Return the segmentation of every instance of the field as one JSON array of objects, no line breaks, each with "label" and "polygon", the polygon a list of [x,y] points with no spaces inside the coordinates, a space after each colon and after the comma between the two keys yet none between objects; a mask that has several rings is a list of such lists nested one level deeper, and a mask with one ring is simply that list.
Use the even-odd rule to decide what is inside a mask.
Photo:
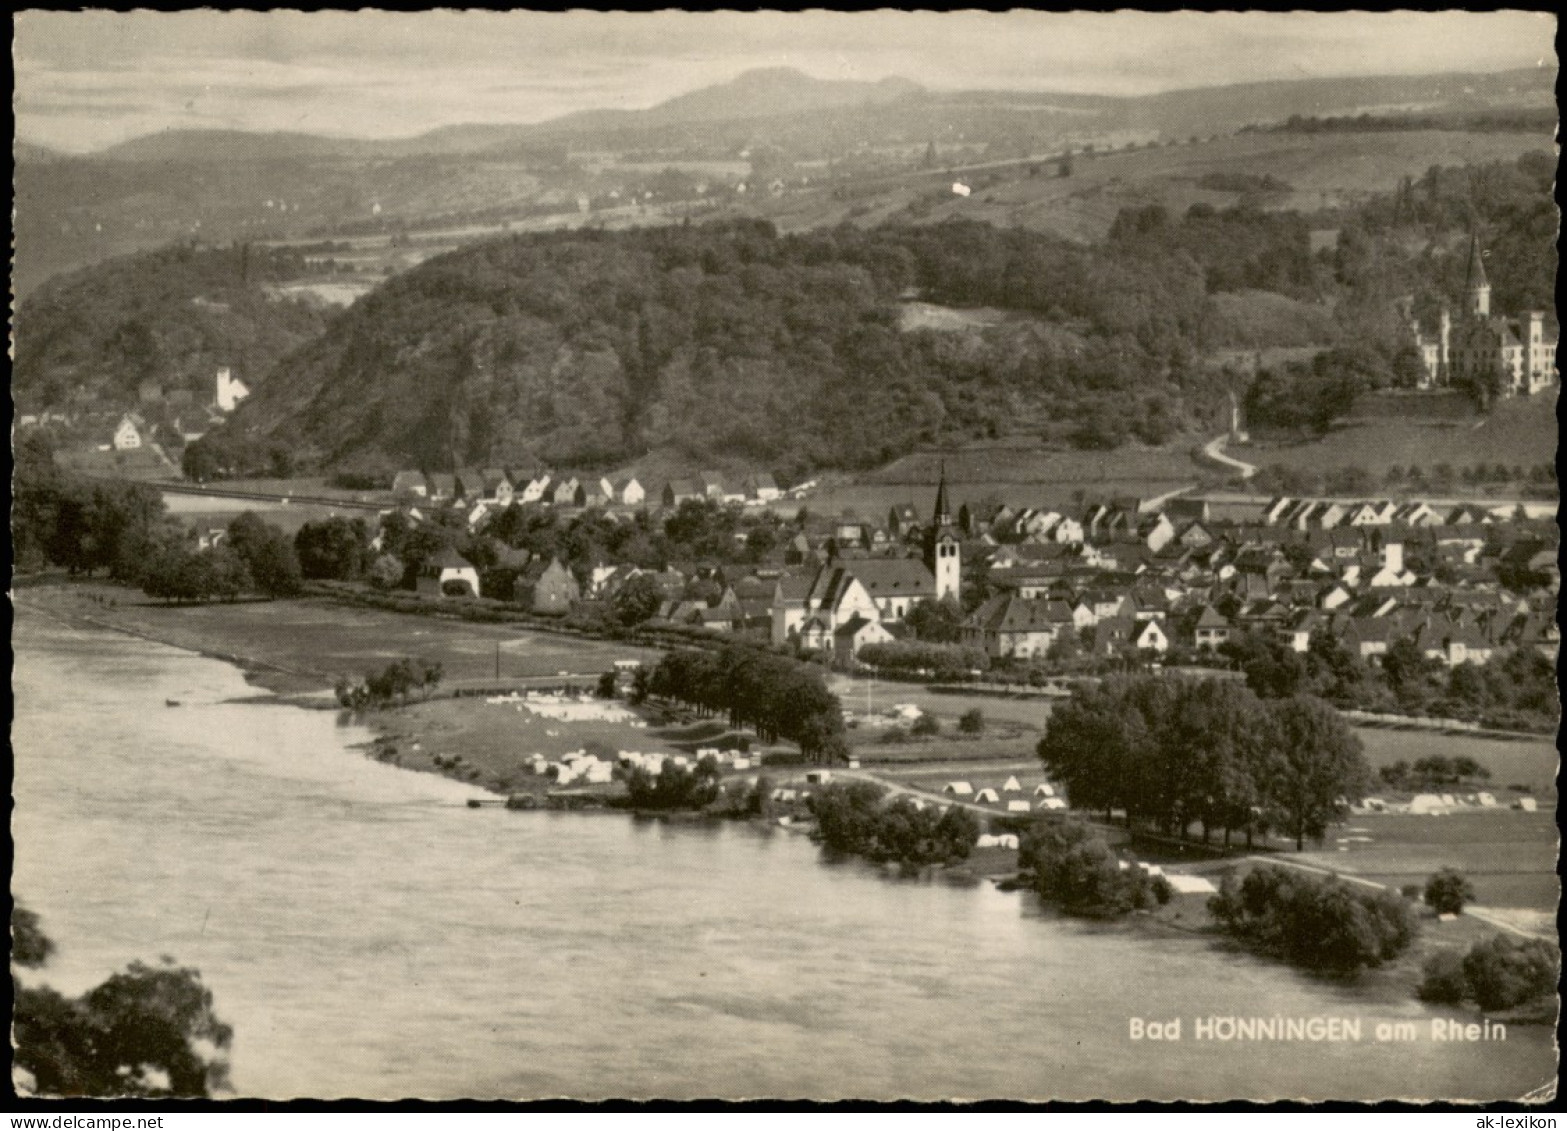
[{"label": "field", "polygon": [[1556,868],[1556,831],[1553,813],[1502,810],[1453,813],[1447,816],[1357,815],[1330,832],[1322,849],[1291,857],[1398,888],[1414,883],[1422,884],[1441,866],[1455,866],[1474,882],[1478,903],[1490,907],[1554,911],[1560,894]]},{"label": "field", "polygon": [[[121,587],[86,585],[30,588],[17,596],[23,610],[33,603],[68,617],[88,617],[165,642],[223,657],[243,658],[264,666],[252,671],[252,680],[271,690],[292,693],[327,692],[338,674],[355,676],[408,655],[442,663],[446,683],[493,680],[498,663],[501,680],[553,677],[564,672],[590,679],[610,668],[616,659],[656,659],[657,653],[648,649],[522,629],[346,606],[325,600],[259,601],[184,607],[167,607]],[[101,607],[90,599],[95,594],[117,603],[112,607]]]},{"label": "field", "polygon": [[1512,786],[1522,786],[1545,807],[1551,807],[1556,797],[1557,752],[1550,738],[1509,740],[1363,727],[1355,729],[1362,742],[1367,760],[1373,770],[1400,760],[1412,763],[1424,757],[1439,755],[1451,758],[1469,756],[1490,772],[1489,789],[1500,798]]},{"label": "field", "polygon": [[[1083,242],[1103,239],[1120,208],[1162,203],[1176,214],[1199,202],[1225,208],[1239,200],[1238,194],[1201,188],[1198,180],[1208,172],[1271,175],[1293,189],[1267,197],[1264,206],[1308,211],[1337,207],[1394,190],[1402,176],[1419,177],[1432,165],[1460,165],[1514,159],[1530,150],[1552,151],[1550,135],[1432,131],[1405,131],[1361,134],[1249,134],[1074,158],[1071,177],[1059,177],[1053,161],[1036,160],[951,172],[924,172],[852,184],[848,200],[834,200],[828,192],[799,192],[757,205],[757,210],[790,231],[841,223],[876,224],[914,201],[921,201],[919,221],[932,224],[955,216],[1052,232]],[[952,180],[963,179],[973,191],[966,199],[950,193]]]},{"label": "field", "polygon": [[1261,442],[1229,446],[1230,455],[1265,468],[1275,463],[1295,470],[1320,472],[1329,468],[1357,465],[1366,468],[1379,483],[1389,467],[1421,467],[1428,478],[1436,466],[1446,463],[1457,471],[1478,464],[1529,467],[1541,463],[1554,463],[1558,436],[1555,391],[1526,398],[1514,398],[1498,402],[1489,416],[1460,419],[1425,419],[1410,416],[1349,419],[1321,439],[1293,443]]},{"label": "field", "polygon": [[891,506],[911,501],[923,516],[928,514],[943,464],[954,508],[990,499],[1014,505],[1079,506],[1082,499],[1101,498],[1108,494],[1152,497],[1225,479],[1192,459],[1195,439],[1190,447],[1176,446],[1159,449],[1129,447],[1103,452],[1052,450],[1038,444],[983,442],[943,451],[922,451],[906,456],[853,482],[825,482],[803,501],[813,513],[836,516],[849,511],[868,521],[883,522]]}]

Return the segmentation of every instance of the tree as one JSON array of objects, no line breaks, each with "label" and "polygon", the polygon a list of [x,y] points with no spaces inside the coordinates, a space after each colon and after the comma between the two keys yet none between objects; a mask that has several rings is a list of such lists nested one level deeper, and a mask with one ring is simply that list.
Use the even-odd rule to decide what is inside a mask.
[{"label": "tree", "polygon": [[616,697],[617,674],[614,670],[602,672],[597,682],[596,689],[597,698],[610,699]]},{"label": "tree", "polygon": [[382,553],[375,558],[368,572],[368,579],[373,586],[379,589],[391,589],[400,584],[404,575],[404,564],[393,555]]},{"label": "tree", "polygon": [[283,597],[296,595],[301,590],[301,570],[293,544],[279,529],[264,522],[252,512],[246,512],[232,521],[228,527],[226,543],[244,564],[254,587],[266,596]]},{"label": "tree", "polygon": [[1474,899],[1475,893],[1472,884],[1463,874],[1450,867],[1444,867],[1429,878],[1424,890],[1424,902],[1439,914],[1461,914],[1465,904]]},{"label": "tree", "polygon": [[958,723],[959,732],[966,735],[975,736],[982,734],[985,728],[985,718],[982,710],[976,707],[967,711],[960,716]]},{"label": "tree", "polygon": [[1297,851],[1303,849],[1305,837],[1321,838],[1330,824],[1342,817],[1344,802],[1360,799],[1370,778],[1361,743],[1330,704],[1309,696],[1298,696],[1269,705],[1278,736],[1276,770],[1267,788],[1267,799],[1277,815],[1277,824],[1295,838]]},{"label": "tree", "polygon": [[914,603],[905,616],[904,623],[913,632],[916,639],[923,642],[941,644],[956,644],[962,640],[963,611],[960,604],[949,596],[941,601],[923,600]]},{"label": "tree", "polygon": [[1486,940],[1473,945],[1463,961],[1463,969],[1469,992],[1483,1010],[1508,1009],[1552,992],[1556,989],[1559,958],[1557,949],[1542,939],[1518,940],[1504,934],[1497,934]]},{"label": "tree", "polygon": [[[47,986],[29,987],[12,978],[15,995],[13,1025],[15,1066],[31,1076],[32,1088],[44,1094],[101,1097],[206,1097],[226,1085],[232,1030],[215,1016],[212,996],[195,969],[177,967],[168,959],[156,967],[135,963],[77,999],[69,999]],[[32,914],[14,906],[12,922],[17,944],[13,949],[13,963],[32,969],[44,965],[52,948]]]},{"label": "tree", "polygon": [[316,522],[305,523],[295,536],[295,549],[301,571],[306,578],[330,580],[355,580],[361,576],[370,560],[369,535],[363,520],[335,516]]},{"label": "tree", "polygon": [[611,601],[615,616],[622,624],[629,627],[641,624],[657,614],[664,601],[663,590],[651,574],[640,573],[627,580],[616,592]]},{"label": "tree", "polygon": [[938,719],[933,715],[926,713],[921,715],[910,725],[910,734],[921,737],[931,737],[940,733],[940,724]]}]

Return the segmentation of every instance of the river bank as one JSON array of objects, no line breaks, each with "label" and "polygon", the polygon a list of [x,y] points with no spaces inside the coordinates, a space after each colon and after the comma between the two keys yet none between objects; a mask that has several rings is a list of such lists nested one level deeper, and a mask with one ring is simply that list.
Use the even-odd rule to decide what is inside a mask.
[{"label": "river bank", "polygon": [[[584,745],[584,739],[552,721],[531,722],[524,725],[531,740],[523,744],[516,740],[519,715],[515,705],[467,700],[432,700],[428,703],[416,703],[405,710],[384,712],[378,723],[398,731],[409,746],[417,741],[432,763],[427,769],[470,786],[480,786],[468,776],[450,772],[450,761],[455,753],[462,753],[461,764],[475,765],[482,752],[470,744],[470,726],[486,726],[495,759],[513,757],[535,737],[547,740],[549,730],[556,730],[554,738],[572,750]],[[1182,948],[1182,937],[1200,944],[1200,954],[1213,957],[1214,966],[1231,974],[1242,970],[1259,988],[1299,984],[1300,975],[1281,965],[1253,959],[1213,934],[1202,917],[1203,901],[1199,898],[1175,900],[1162,915],[1139,916],[1129,923],[1111,927],[1081,923],[1081,929],[1091,932],[1099,946],[1147,948],[1142,961],[1156,970],[1163,970],[1171,947]],[[1307,981],[1313,992],[1331,993],[1344,1009],[1410,1010],[1418,1008],[1409,1003],[1414,980],[1418,978],[1418,961],[1412,957],[1398,967],[1374,973],[1355,986]],[[476,843],[501,849],[530,837],[550,817],[526,818],[491,812],[456,816],[456,821]],[[1079,930],[1079,926],[1060,926],[1047,907],[1040,907],[1030,894],[1018,893],[996,906],[1007,915],[1022,916],[1027,928],[1047,935],[1062,929]],[[742,826],[743,822],[687,821],[632,821],[623,823],[653,829],[679,829],[703,844],[715,844],[731,835],[723,830]],[[1472,931],[1480,928],[1466,917],[1452,924],[1433,924],[1426,934],[1429,945],[1466,945]],[[606,861],[595,857],[583,875],[574,879],[575,899],[588,898],[588,888],[617,881],[605,873]],[[531,877],[541,869],[554,868],[547,855],[513,855],[506,857],[505,868],[524,871]],[[973,945],[972,932],[995,929],[995,925],[984,919],[952,925],[962,938],[947,942],[966,954]],[[577,832],[577,827],[551,822],[547,827],[552,843],[568,844],[592,836]],[[954,869],[951,880],[971,880],[1005,870],[998,859],[981,857],[974,863],[986,869],[976,876]],[[697,745],[711,740],[711,723],[679,728],[684,740]],[[652,752],[664,739],[647,731],[628,728],[644,752]],[[822,860],[818,851],[808,855],[812,866],[828,876],[843,876],[843,867]],[[163,721],[180,726],[187,713],[160,709],[149,714]],[[168,692],[156,685],[148,685],[140,702],[161,702]],[[459,882],[473,882],[476,863],[466,859],[458,866]],[[903,896],[907,889],[906,878],[887,876],[891,896]],[[708,866],[703,856],[690,863],[696,874]],[[326,827],[312,827],[305,844],[326,832]],[[851,873],[862,886],[864,866],[854,866]],[[434,768],[434,754],[448,761],[448,768]],[[997,955],[997,962],[1007,963],[996,971],[1012,970],[1011,961]],[[622,821],[586,822],[588,825],[621,826]],[[991,887],[985,883],[958,883],[956,887]],[[751,825],[752,835],[766,835],[768,830]],[[907,912],[907,897],[892,900]],[[844,898],[863,899],[863,893],[858,889]],[[252,710],[252,705],[235,705],[232,710]],[[621,922],[621,909],[609,909],[605,913],[614,913]],[[788,833],[802,832],[802,826],[791,826]],[[670,741],[666,745],[672,750],[684,749]],[[198,704],[189,710],[213,710]],[[374,746],[377,735],[364,746]],[[416,762],[403,768],[420,768]],[[177,949],[183,960],[187,952]],[[441,834],[450,841],[451,832]],[[698,894],[692,898],[712,898]]]}]

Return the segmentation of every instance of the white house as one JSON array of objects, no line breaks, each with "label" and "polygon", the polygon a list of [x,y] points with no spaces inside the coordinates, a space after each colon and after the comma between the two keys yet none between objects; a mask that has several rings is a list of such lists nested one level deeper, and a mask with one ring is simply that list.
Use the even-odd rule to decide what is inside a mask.
[{"label": "white house", "polygon": [[127,414],[122,417],[113,434],[111,443],[114,450],[121,451],[139,449],[143,443],[143,439],[137,418],[131,414]]},{"label": "white house", "polygon": [[215,382],[215,399],[218,409],[225,413],[232,412],[238,403],[250,395],[250,390],[238,379],[233,376],[229,367],[222,367],[217,370]]},{"label": "white house", "polygon": [[1150,619],[1144,623],[1134,636],[1133,643],[1137,649],[1162,654],[1168,650],[1169,644],[1168,638],[1160,622],[1156,619]]},{"label": "white house", "polygon": [[448,548],[429,560],[420,572],[416,587],[421,594],[444,595],[446,584],[454,582],[466,584],[472,596],[479,596],[480,584],[477,568],[454,550]]}]

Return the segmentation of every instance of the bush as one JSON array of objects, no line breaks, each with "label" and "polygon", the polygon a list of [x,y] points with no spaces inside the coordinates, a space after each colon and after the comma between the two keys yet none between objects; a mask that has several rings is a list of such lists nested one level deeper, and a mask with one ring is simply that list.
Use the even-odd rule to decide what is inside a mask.
[{"label": "bush", "polygon": [[1463,957],[1453,950],[1443,950],[1428,959],[1424,967],[1424,977],[1417,992],[1418,997],[1423,1001],[1441,1004],[1459,1004],[1468,994]]},{"label": "bush", "polygon": [[985,719],[982,710],[976,707],[964,713],[960,718],[958,724],[959,732],[966,735],[976,736],[982,734],[985,728]]},{"label": "bush", "polygon": [[721,774],[716,759],[709,755],[703,758],[693,767],[681,767],[671,759],[664,759],[659,774],[654,775],[639,766],[632,767],[627,779],[630,804],[635,808],[654,810],[692,810],[705,808],[718,798]]},{"label": "bush", "polygon": [[924,737],[934,736],[940,733],[940,722],[935,716],[928,714],[923,714],[914,721],[910,728],[910,733],[915,736]]},{"label": "bush", "polygon": [[1309,969],[1349,975],[1379,965],[1402,954],[1414,940],[1418,925],[1407,903],[1391,893],[1356,890],[1337,878],[1317,879],[1292,870],[1266,866],[1253,869],[1238,885],[1231,875],[1209,903],[1210,912],[1232,933],[1260,950]]},{"label": "bush", "polygon": [[1019,868],[1032,874],[1034,888],[1042,898],[1057,902],[1066,912],[1107,919],[1168,901],[1174,891],[1164,877],[1151,877],[1138,866],[1124,866],[1105,841],[1081,823],[1040,821],[1024,833],[1019,856]]},{"label": "bush", "polygon": [[1496,1010],[1510,1008],[1546,994],[1554,993],[1557,982],[1558,952],[1549,943],[1538,939],[1518,940],[1504,934],[1473,945],[1463,960],[1462,967],[1468,991],[1483,1010]]},{"label": "bush", "polygon": [[829,785],[812,796],[809,803],[818,824],[817,838],[830,848],[862,855],[879,862],[895,862],[910,866],[955,862],[967,858],[980,833],[976,815],[957,805],[940,812],[932,807],[918,808],[906,797],[883,806],[884,790],[873,783],[864,781]]},{"label": "bush", "polygon": [[1476,898],[1473,886],[1463,874],[1450,867],[1444,867],[1429,878],[1424,890],[1424,901],[1438,914],[1461,914],[1465,904]]}]

